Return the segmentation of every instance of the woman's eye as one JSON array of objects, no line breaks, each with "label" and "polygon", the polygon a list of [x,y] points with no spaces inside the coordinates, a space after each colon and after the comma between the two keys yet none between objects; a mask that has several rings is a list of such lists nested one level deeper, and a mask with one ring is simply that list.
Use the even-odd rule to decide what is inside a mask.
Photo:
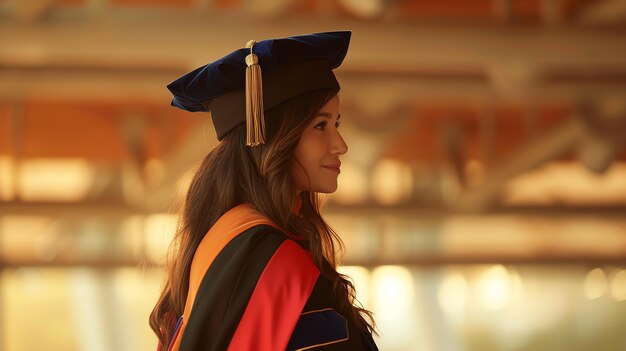
[{"label": "woman's eye", "polygon": [[[326,125],[327,122],[323,121],[325,122],[321,122],[314,127],[317,129],[323,130],[323,129]],[[340,122],[337,122],[335,125],[336,129],[337,128],[340,126]],[[320,127],[321,125],[322,129],[318,128],[319,127]]]}]

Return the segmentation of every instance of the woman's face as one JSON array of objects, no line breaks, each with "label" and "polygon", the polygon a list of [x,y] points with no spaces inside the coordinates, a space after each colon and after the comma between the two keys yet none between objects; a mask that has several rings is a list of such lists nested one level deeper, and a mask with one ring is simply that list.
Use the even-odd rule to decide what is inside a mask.
[{"label": "woman's face", "polygon": [[344,154],[348,151],[348,147],[338,130],[339,122],[339,98],[335,96],[317,112],[303,132],[295,150],[295,161],[293,167],[293,175],[298,192],[303,190],[324,193],[331,193],[337,190],[337,178],[340,172],[340,164],[339,156]]}]

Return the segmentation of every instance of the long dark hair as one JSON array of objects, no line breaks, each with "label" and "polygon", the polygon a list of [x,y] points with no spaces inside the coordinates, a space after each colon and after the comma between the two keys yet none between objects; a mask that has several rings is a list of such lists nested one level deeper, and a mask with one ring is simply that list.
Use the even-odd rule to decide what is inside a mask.
[{"label": "long dark hair", "polygon": [[[261,146],[250,148],[245,145],[245,124],[241,124],[227,134],[221,142],[204,158],[191,183],[184,202],[176,235],[169,249],[167,279],[159,299],[149,318],[150,325],[163,345],[167,345],[173,334],[176,320],[183,312],[188,291],[190,268],[194,254],[202,239],[215,222],[227,211],[237,205],[246,202],[286,230],[306,237],[313,258],[322,275],[329,280],[339,301],[339,312],[365,331],[374,332],[374,322],[371,312],[356,304],[354,287],[347,277],[336,272],[336,253],[343,250],[343,242],[320,215],[321,197],[317,192],[301,191],[299,195],[301,202],[300,217],[293,214],[297,192],[291,171],[294,160],[294,152],[303,131],[316,112],[336,95],[338,91],[320,90],[304,94],[280,105],[266,113],[266,143]],[[369,323],[363,316],[368,316]]]}]

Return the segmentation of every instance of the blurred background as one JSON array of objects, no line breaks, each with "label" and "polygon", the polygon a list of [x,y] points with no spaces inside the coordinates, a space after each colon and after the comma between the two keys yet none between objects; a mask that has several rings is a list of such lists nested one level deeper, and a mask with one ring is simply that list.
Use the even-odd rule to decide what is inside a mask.
[{"label": "blurred background", "polygon": [[431,350],[457,351],[524,350],[626,350],[626,0],[3,0],[0,7],[0,350],[125,351],[155,349],[156,340],[146,322],[163,282],[163,258],[176,223],[179,204],[199,160],[217,144],[209,115],[185,113],[170,107],[166,85],[180,75],[244,46],[247,41],[344,28],[354,31],[349,55],[337,73],[341,85],[342,130],[350,149],[343,162],[338,191],[327,197],[326,218],[343,238],[347,248],[340,270],[354,278],[360,301],[375,313],[380,333],[379,348],[388,351]]}]

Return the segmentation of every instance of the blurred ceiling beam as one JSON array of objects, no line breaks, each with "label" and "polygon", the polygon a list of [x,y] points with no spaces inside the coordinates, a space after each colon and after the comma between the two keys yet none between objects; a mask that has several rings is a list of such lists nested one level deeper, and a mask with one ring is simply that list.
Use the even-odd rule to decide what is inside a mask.
[{"label": "blurred ceiling beam", "polygon": [[495,15],[498,20],[502,23],[506,24],[511,22],[513,18],[513,7],[512,0],[493,0],[494,2]]},{"label": "blurred ceiling beam", "polygon": [[22,24],[31,24],[40,21],[53,10],[57,0],[14,0],[9,2],[14,6],[14,10],[12,11],[12,15],[16,20]]},{"label": "blurred ceiling beam", "polygon": [[579,156],[587,168],[597,173],[606,171],[615,158],[624,143],[623,137],[626,133],[626,109],[623,104],[616,104],[615,111],[611,111],[610,115],[590,102],[580,105],[579,110],[568,119],[545,134],[527,141],[519,151],[490,170],[481,185],[464,192],[450,204],[458,210],[477,211],[483,211],[495,205],[500,198],[500,194],[505,188],[506,183],[515,176],[536,168],[567,153],[579,150]]},{"label": "blurred ceiling beam", "polygon": [[466,190],[459,197],[449,204],[459,210],[468,211],[483,211],[492,207],[496,204],[507,181],[519,174],[536,168],[542,164],[558,157],[571,150],[584,132],[584,127],[579,118],[572,117],[544,135],[528,142],[514,155],[495,166],[488,174],[480,186]]},{"label": "blurred ceiling beam", "polygon": [[[623,30],[598,31],[587,28],[478,27],[430,25],[417,26],[400,23],[365,23],[361,21],[315,20],[300,18],[290,18],[280,22],[241,19],[241,24],[233,25],[234,19],[202,15],[176,14],[157,16],[150,13],[135,17],[118,12],[112,12],[90,20],[68,22],[56,17],[32,26],[24,26],[9,22],[0,23],[0,81],[0,99],[27,97],[104,99],[110,101],[134,99],[149,101],[166,101],[170,97],[164,86],[187,70],[210,62],[246,42],[252,32],[256,38],[271,37],[339,28],[350,28],[354,31],[350,54],[338,72],[347,87],[353,79],[358,86],[365,79],[371,84],[404,81],[417,98],[472,96],[481,95],[486,98],[503,87],[501,81],[493,80],[512,69],[528,77],[523,81],[506,81],[505,88],[512,91],[533,90],[541,97],[576,98],[582,96],[626,93],[626,46]],[[585,72],[592,78],[600,73],[600,79],[559,81],[541,81],[542,75],[561,72],[561,78]],[[537,82],[537,86],[514,86]],[[214,36],[206,36],[211,33],[221,33]]]},{"label": "blurred ceiling beam", "polygon": [[252,15],[256,18],[263,18],[274,19],[282,15],[291,7],[292,7],[295,1],[291,0],[275,0],[271,1],[263,0],[247,0],[244,7],[246,12]]},{"label": "blurred ceiling beam", "polygon": [[622,0],[598,0],[596,1],[591,1],[584,7],[579,15],[576,22],[587,25],[593,25],[604,24],[602,25],[623,23],[626,18],[626,2]]},{"label": "blurred ceiling beam", "polygon": [[587,28],[494,26],[416,25],[405,23],[371,23],[350,20],[301,18],[293,16],[280,21],[255,20],[246,17],[216,16],[186,13],[158,14],[128,14],[112,12],[92,20],[68,21],[57,16],[37,25],[25,27],[6,21],[0,24],[0,64],[24,63],[39,64],[66,62],[91,62],[95,61],[141,65],[148,64],[173,64],[182,69],[194,68],[216,59],[242,46],[253,36],[258,39],[335,29],[350,29],[354,32],[350,52],[344,66],[353,68],[366,67],[398,68],[410,71],[422,67],[452,67],[464,69],[484,69],[501,62],[525,62],[535,72],[547,67],[593,68],[598,67],[626,68],[626,43],[623,29],[597,30]]},{"label": "blurred ceiling beam", "polygon": [[[133,72],[127,69],[114,70],[106,69],[99,70],[95,68],[87,73],[82,70],[57,69],[53,65],[30,67],[3,64],[0,57],[0,99],[9,100],[19,100],[24,97],[31,98],[43,98],[48,101],[69,99],[76,100],[116,102],[122,101],[167,102],[171,97],[165,86],[185,71],[176,69]],[[378,69],[377,67],[347,67],[339,70],[338,75],[344,89],[344,96],[353,96],[359,99],[368,98],[360,93],[374,87],[380,91],[387,89],[400,90],[403,96],[412,96],[411,101],[428,100],[435,98],[452,98],[470,101],[492,99],[495,94],[516,98],[505,91],[500,92],[501,81],[495,81],[479,73],[468,75],[462,70],[452,70],[447,74],[428,73],[426,68],[391,71]],[[553,79],[549,76],[533,80],[533,86],[515,87],[515,82],[504,84],[504,90],[511,90],[524,93],[524,89],[533,88],[529,93],[541,99],[572,99],[605,95],[626,94],[626,67],[613,69],[604,69],[596,76],[593,69],[588,75],[590,79],[577,79],[577,72],[573,71],[569,74],[561,68],[559,79]],[[437,71],[439,67],[433,67],[432,72]],[[500,76],[495,74],[490,78],[494,79]],[[501,71],[503,67],[498,67],[496,71]]]},{"label": "blurred ceiling beam", "polygon": [[174,69],[134,70],[130,68],[111,69],[95,64],[96,68],[88,70],[81,69],[77,63],[75,69],[64,67],[58,67],[49,64],[44,66],[10,65],[4,64],[0,58],[0,98],[7,99],[20,99],[24,97],[40,97],[48,100],[65,99],[95,101],[142,101],[146,102],[159,101],[167,101],[169,94],[165,88],[166,85],[183,71]]},{"label": "blurred ceiling beam", "polygon": [[614,161],[626,142],[625,134],[626,136],[626,102],[623,98],[614,100],[608,99],[594,104],[590,103],[582,104],[580,109],[585,127],[584,133],[581,138],[578,153],[578,157],[582,164],[589,170],[597,174],[604,174]]},{"label": "blurred ceiling beam", "polygon": [[95,216],[105,218],[117,218],[134,215],[147,215],[155,213],[136,206],[131,205],[121,200],[108,200],[104,201],[98,200],[93,200],[77,202],[68,202],[64,203],[58,202],[28,202],[18,201],[0,202],[0,213],[4,216],[16,215],[17,216],[28,216],[30,215],[39,216],[60,217],[70,219],[92,218]]},{"label": "blurred ceiling beam", "polygon": [[545,24],[552,25],[558,25],[562,23],[564,19],[563,2],[566,0],[544,0],[540,2],[541,9],[541,13],[542,19]]}]

